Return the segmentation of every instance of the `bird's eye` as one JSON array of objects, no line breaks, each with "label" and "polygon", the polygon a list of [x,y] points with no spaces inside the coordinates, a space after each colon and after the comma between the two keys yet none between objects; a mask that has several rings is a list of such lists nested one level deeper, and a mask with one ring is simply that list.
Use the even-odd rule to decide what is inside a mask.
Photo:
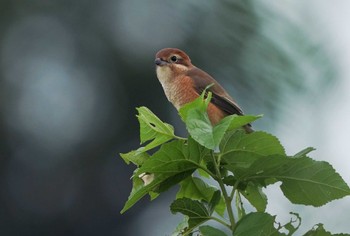
[{"label": "bird's eye", "polygon": [[173,62],[177,62],[178,58],[176,56],[172,56],[171,58],[170,56],[170,60]]}]

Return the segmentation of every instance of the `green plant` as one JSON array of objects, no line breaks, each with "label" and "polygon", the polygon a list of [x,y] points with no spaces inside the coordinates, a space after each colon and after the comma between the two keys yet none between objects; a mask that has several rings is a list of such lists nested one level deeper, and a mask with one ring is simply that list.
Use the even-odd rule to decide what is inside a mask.
[{"label": "green plant", "polygon": [[[172,213],[180,213],[184,214],[184,219],[177,227],[173,235],[193,235],[195,231],[200,235],[208,236],[215,235],[228,235],[224,232],[209,225],[202,224],[210,220],[216,221],[226,227],[228,232],[235,236],[252,235],[293,235],[300,225],[301,220],[298,214],[292,213],[295,219],[283,225],[275,223],[275,217],[265,212],[267,204],[267,196],[263,193],[263,188],[277,182],[281,182],[280,188],[286,198],[292,203],[315,206],[320,206],[335,199],[350,195],[350,188],[328,162],[316,161],[307,156],[314,148],[309,147],[291,156],[286,154],[284,148],[276,137],[265,132],[259,131],[247,134],[241,130],[242,125],[253,122],[262,116],[228,116],[215,126],[211,125],[206,112],[207,106],[211,98],[211,94],[204,98],[204,93],[197,100],[184,106],[179,113],[189,133],[189,138],[176,137],[172,126],[163,122],[145,107],[137,108],[140,127],[140,134],[141,144],[148,143],[134,151],[121,155],[127,164],[134,163],[137,167],[132,177],[133,187],[130,195],[121,213],[125,212],[144,196],[149,194],[152,200],[172,186],[179,184],[180,188],[170,208]],[[332,235],[323,228],[321,223],[303,235]],[[247,213],[242,198],[246,199],[257,211]],[[209,178],[217,182],[218,187],[212,186],[207,183]],[[150,156],[148,150],[160,148]]]}]

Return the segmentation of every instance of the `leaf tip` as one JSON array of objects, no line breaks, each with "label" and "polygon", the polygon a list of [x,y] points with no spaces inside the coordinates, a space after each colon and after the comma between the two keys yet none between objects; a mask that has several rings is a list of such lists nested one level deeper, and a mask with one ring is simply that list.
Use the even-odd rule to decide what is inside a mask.
[{"label": "leaf tip", "polygon": [[125,163],[129,165],[130,163],[130,162],[127,157],[126,155],[128,154],[125,153],[119,153],[119,155],[125,162]]}]

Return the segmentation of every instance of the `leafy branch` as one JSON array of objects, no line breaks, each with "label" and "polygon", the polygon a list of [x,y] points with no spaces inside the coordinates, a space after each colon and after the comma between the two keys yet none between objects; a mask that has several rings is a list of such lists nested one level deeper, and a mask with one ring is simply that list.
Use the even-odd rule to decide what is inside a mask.
[{"label": "leafy branch", "polygon": [[[218,235],[224,235],[228,232],[234,236],[253,235],[293,235],[301,223],[301,219],[297,213],[290,213],[296,218],[283,225],[276,223],[275,217],[265,212],[267,204],[267,197],[263,191],[266,186],[280,182],[280,188],[286,198],[294,204],[321,206],[331,201],[350,195],[350,188],[328,162],[312,160],[308,155],[315,148],[308,147],[291,156],[286,154],[284,148],[276,137],[260,130],[247,135],[240,127],[252,122],[262,116],[240,116],[232,115],[225,118],[214,127],[210,123],[206,110],[211,98],[210,92],[207,97],[203,95],[191,103],[185,105],[179,112],[182,119],[185,123],[189,134],[188,139],[174,135],[174,128],[169,124],[163,122],[146,107],[137,108],[140,127],[140,141],[144,146],[132,151],[121,155],[127,164],[133,163],[137,167],[132,177],[133,187],[129,197],[121,213],[125,212],[146,195],[150,195],[152,201],[161,193],[178,184],[180,188],[170,208],[172,213],[182,213],[184,217],[172,235],[192,235],[195,231],[205,236]],[[324,229],[321,223],[303,235],[332,235]],[[211,220],[220,223],[227,231],[225,232],[203,223]],[[256,211],[247,213],[243,198],[254,207]],[[209,178],[217,182],[217,186],[212,186],[207,183]],[[156,151],[151,155],[147,152],[151,150]]]}]

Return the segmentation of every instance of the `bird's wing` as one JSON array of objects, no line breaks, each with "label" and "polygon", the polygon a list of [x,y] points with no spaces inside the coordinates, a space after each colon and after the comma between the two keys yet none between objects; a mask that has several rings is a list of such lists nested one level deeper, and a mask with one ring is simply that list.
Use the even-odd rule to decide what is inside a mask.
[{"label": "bird's wing", "polygon": [[193,68],[188,72],[188,76],[192,78],[193,80],[194,85],[193,85],[198,94],[200,95],[210,84],[215,84],[210,87],[206,90],[212,92],[212,98],[211,102],[219,108],[226,112],[229,115],[235,114],[239,115],[243,115],[243,111],[242,110],[236,103],[227,93],[210,75],[203,71],[198,68]]}]

